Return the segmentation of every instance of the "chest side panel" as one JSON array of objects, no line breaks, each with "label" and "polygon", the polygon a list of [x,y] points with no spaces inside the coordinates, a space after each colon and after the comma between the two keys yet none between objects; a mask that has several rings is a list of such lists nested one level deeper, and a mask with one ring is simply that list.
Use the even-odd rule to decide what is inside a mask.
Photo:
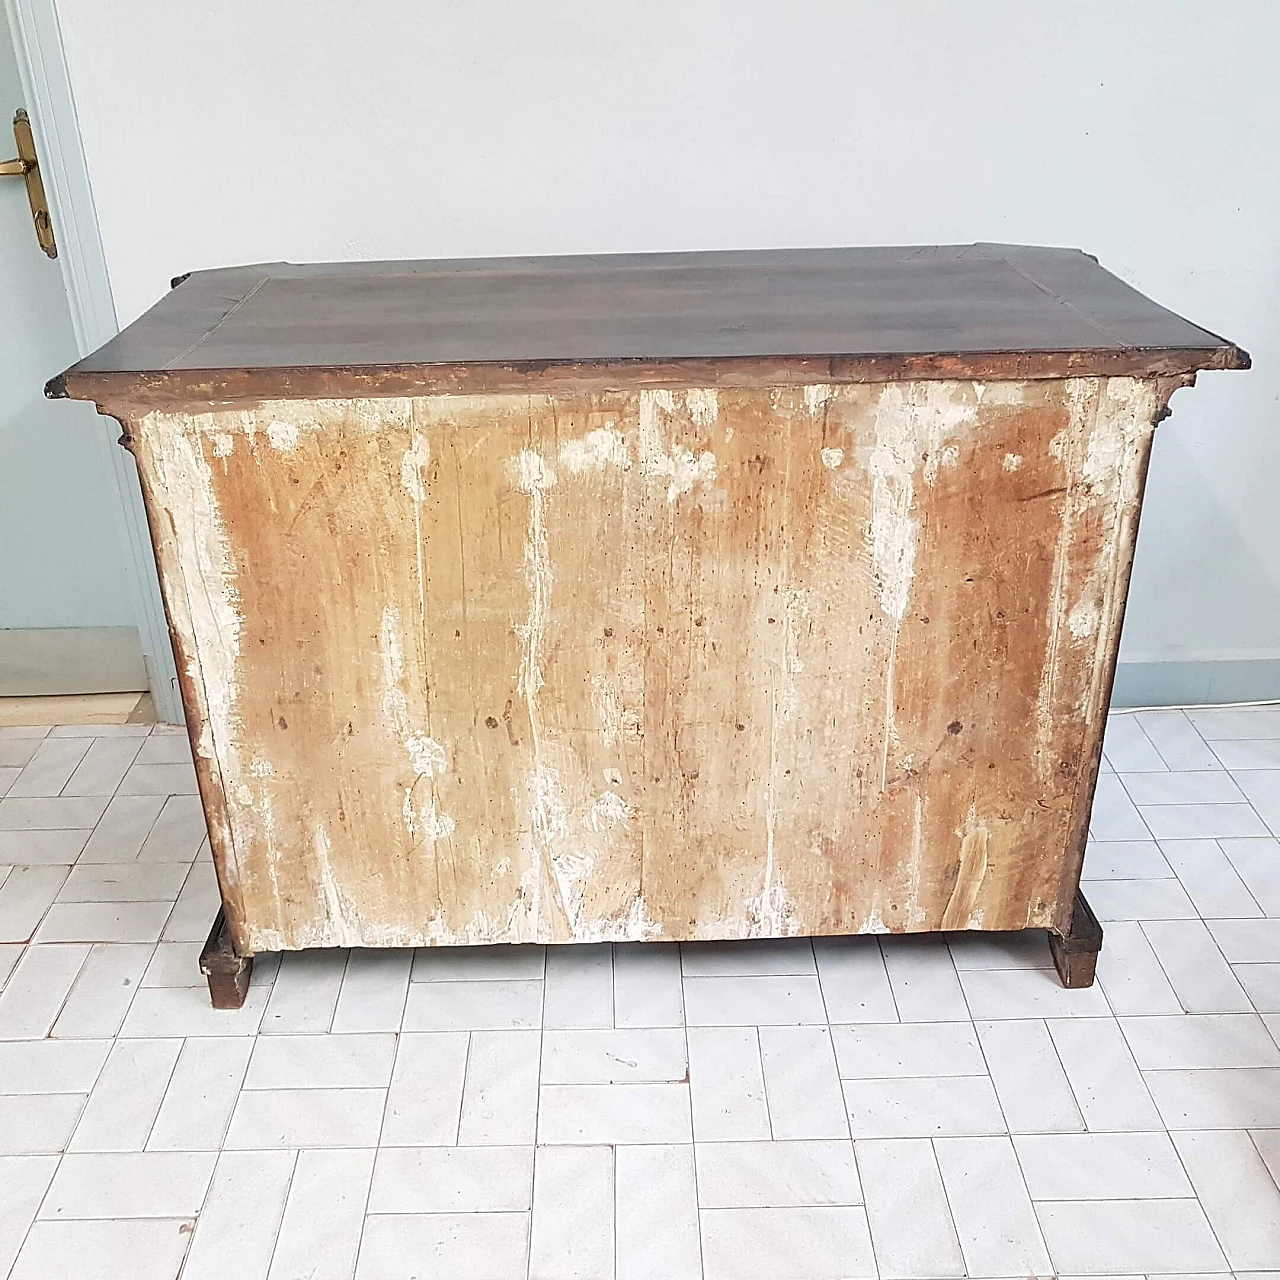
[{"label": "chest side panel", "polygon": [[1150,382],[1093,380],[1023,383],[932,382],[776,389],[282,402],[192,415],[150,414],[132,425],[182,666],[219,868],[237,941],[250,950],[333,945],[712,937],[1054,924],[1061,912],[1065,868],[1087,791],[1157,393]]}]

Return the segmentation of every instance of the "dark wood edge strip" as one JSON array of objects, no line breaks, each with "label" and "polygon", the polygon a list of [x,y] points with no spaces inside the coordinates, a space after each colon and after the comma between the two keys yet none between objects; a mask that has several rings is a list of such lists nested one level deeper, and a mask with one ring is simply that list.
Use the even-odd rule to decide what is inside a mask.
[{"label": "dark wood edge strip", "polygon": [[690,387],[745,388],[823,383],[838,384],[922,380],[1019,381],[1103,376],[1168,377],[1202,370],[1249,369],[1249,354],[1233,345],[1216,348],[1148,349],[800,357],[747,357],[611,362],[536,362],[422,365],[416,364],[258,369],[174,369],[153,372],[69,371],[46,384],[46,396],[96,401],[107,412],[203,406],[231,401],[498,393],[537,393]]}]

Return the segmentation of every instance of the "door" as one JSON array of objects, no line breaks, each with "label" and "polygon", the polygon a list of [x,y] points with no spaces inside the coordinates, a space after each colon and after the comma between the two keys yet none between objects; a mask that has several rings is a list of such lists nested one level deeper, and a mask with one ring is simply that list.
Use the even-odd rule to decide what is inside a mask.
[{"label": "door", "polygon": [[[0,696],[146,690],[147,680],[128,575],[130,571],[113,504],[118,502],[107,454],[110,423],[98,419],[90,405],[46,402],[43,383],[78,357],[61,269],[39,247],[22,177],[0,176]],[[34,111],[22,98],[17,63],[7,24],[0,18],[0,161],[16,154],[11,122],[18,107]]]}]

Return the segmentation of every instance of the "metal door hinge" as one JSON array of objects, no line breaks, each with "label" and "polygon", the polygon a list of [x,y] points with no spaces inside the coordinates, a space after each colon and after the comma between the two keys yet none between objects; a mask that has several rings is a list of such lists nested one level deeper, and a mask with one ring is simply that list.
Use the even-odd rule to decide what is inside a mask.
[{"label": "metal door hinge", "polygon": [[48,205],[40,172],[31,126],[26,111],[19,108],[13,119],[13,129],[18,152],[17,159],[0,162],[0,176],[16,176],[24,179],[37,237],[41,248],[50,259],[58,255]]}]

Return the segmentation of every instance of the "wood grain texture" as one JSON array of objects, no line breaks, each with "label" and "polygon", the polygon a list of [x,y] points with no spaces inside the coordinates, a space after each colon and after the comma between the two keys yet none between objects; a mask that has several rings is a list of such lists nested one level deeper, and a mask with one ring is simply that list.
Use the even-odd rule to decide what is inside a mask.
[{"label": "wood grain texture", "polygon": [[1017,383],[964,381],[269,402],[197,413],[141,412],[127,427],[145,486],[230,930],[240,952],[319,946],[728,937],[948,929],[1067,928],[1076,885],[1150,439],[1174,382],[1116,378]]},{"label": "wood grain texture", "polygon": [[125,403],[329,396],[359,394],[464,394],[716,386],[731,387],[945,378],[1005,380],[1086,376],[1159,376],[1210,368],[1248,367],[1246,352],[1149,300],[1079,250],[976,243],[968,246],[921,246],[252,266],[193,273],[117,337],[50,384],[50,393],[95,399],[113,413]]}]

